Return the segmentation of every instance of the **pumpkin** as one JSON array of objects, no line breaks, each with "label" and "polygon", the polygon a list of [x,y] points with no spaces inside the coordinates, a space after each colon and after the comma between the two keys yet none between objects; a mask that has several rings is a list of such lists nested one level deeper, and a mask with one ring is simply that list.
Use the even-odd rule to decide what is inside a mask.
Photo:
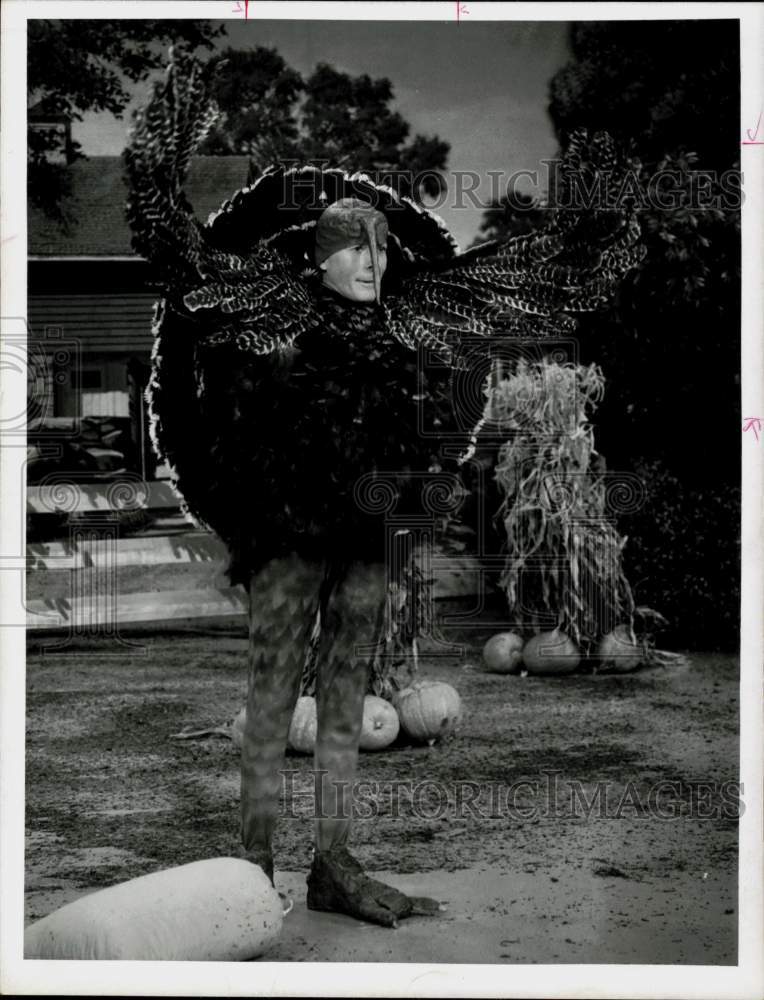
[{"label": "pumpkin", "polygon": [[400,726],[397,711],[389,701],[373,695],[366,695],[364,702],[363,720],[360,741],[360,750],[378,750],[387,747],[394,741],[398,734]]},{"label": "pumpkin", "polygon": [[519,670],[522,658],[523,640],[519,635],[510,631],[497,634],[488,639],[483,648],[483,661],[487,670],[496,673],[507,674]]},{"label": "pumpkin", "polygon": [[317,709],[315,696],[300,696],[297,701],[290,724],[288,736],[288,744],[294,751],[305,754],[312,754],[315,749],[317,734]]},{"label": "pumpkin", "polygon": [[435,681],[420,681],[398,692],[394,702],[398,712],[401,726],[406,734],[413,740],[433,744],[436,740],[446,736],[454,731],[461,719],[461,702],[457,691],[447,683]]},{"label": "pumpkin", "polygon": [[529,673],[542,676],[568,674],[576,670],[580,661],[580,654],[574,642],[559,629],[549,632],[541,632],[531,638],[524,646],[522,655],[524,664]]},{"label": "pumpkin", "polygon": [[633,641],[631,631],[627,625],[620,625],[603,637],[598,644],[596,654],[600,662],[601,669],[619,673],[633,671],[640,665],[642,654],[640,647]]},{"label": "pumpkin", "polygon": [[237,747],[241,748],[243,744],[243,735],[246,718],[246,707],[243,707],[239,712],[235,718],[232,725],[231,736],[234,743]]},{"label": "pumpkin", "polygon": [[274,944],[282,929],[283,913],[282,900],[261,868],[243,859],[224,857],[198,861],[147,875],[83,896],[26,928],[24,950],[24,959],[99,960],[245,961],[259,957]]},{"label": "pumpkin", "polygon": [[[292,717],[288,734],[288,744],[291,749],[299,753],[312,754],[315,747],[317,732],[317,714],[315,697],[303,696],[298,699]],[[241,748],[243,741],[243,735],[246,722],[246,706],[239,711],[232,725],[231,736],[237,747]]]}]

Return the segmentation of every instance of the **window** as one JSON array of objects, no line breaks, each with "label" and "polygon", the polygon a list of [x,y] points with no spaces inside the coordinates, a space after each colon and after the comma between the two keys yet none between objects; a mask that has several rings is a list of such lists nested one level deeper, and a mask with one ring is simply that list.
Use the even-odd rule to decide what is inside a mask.
[{"label": "window", "polygon": [[98,369],[84,369],[81,374],[81,389],[86,390],[96,390],[102,388],[102,372]]}]

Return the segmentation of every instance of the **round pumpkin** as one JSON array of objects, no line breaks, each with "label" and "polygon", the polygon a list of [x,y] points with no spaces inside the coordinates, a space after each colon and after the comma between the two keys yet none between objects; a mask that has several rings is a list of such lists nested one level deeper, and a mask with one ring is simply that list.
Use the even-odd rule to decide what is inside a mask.
[{"label": "round pumpkin", "polygon": [[642,658],[640,647],[633,641],[630,629],[625,625],[620,625],[603,637],[598,644],[596,654],[602,670],[620,673],[634,671],[639,665]]},{"label": "round pumpkin", "polygon": [[232,738],[235,745],[239,748],[241,748],[243,744],[243,735],[246,718],[246,707],[243,707],[239,712],[235,718],[232,725]]},{"label": "round pumpkin", "polygon": [[488,639],[483,648],[483,661],[487,670],[491,672],[505,674],[516,672],[521,666],[523,643],[522,637],[510,631],[499,633]]},{"label": "round pumpkin", "polygon": [[398,735],[400,724],[396,709],[389,701],[373,695],[366,695],[364,703],[363,720],[360,741],[360,750],[380,750],[390,745]]},{"label": "round pumpkin", "polygon": [[530,675],[547,676],[569,674],[575,671],[580,662],[580,654],[574,642],[566,635],[557,629],[553,631],[541,632],[527,641],[523,649],[523,662]]},{"label": "round pumpkin", "polygon": [[396,694],[395,703],[403,730],[413,740],[432,744],[438,739],[443,738],[454,731],[461,719],[461,702],[457,691],[447,683],[435,681],[420,681]]},{"label": "round pumpkin", "polygon": [[[315,747],[317,730],[317,716],[315,698],[307,696],[298,698],[290,724],[288,736],[288,744],[290,748],[297,752],[308,754],[313,753]],[[243,743],[243,735],[246,722],[246,706],[239,711],[235,718],[232,727],[232,739],[236,746],[241,748]]]},{"label": "round pumpkin", "polygon": [[305,754],[312,754],[315,748],[317,735],[317,711],[315,698],[311,696],[300,696],[297,701],[290,724],[288,736],[288,744],[294,751]]}]

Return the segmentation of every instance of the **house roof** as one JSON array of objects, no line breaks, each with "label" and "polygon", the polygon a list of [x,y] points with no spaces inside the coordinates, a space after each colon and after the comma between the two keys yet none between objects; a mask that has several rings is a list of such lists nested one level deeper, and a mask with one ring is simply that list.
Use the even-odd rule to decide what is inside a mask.
[{"label": "house roof", "polygon": [[[86,256],[120,257],[136,256],[131,245],[131,236],[124,209],[127,196],[123,164],[120,157],[108,156],[78,160],[68,167],[72,182],[72,196],[63,204],[71,223],[67,229],[30,204],[28,212],[28,252],[31,257]],[[196,157],[191,163],[185,190],[198,218],[203,221],[237,190],[246,184],[249,158],[243,156],[215,157]]]}]

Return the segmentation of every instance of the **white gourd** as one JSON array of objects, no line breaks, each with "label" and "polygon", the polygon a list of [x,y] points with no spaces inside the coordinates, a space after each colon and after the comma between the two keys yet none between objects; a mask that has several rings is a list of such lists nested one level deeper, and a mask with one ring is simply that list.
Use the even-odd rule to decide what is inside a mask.
[{"label": "white gourd", "polygon": [[494,673],[507,674],[519,671],[522,658],[523,639],[517,634],[508,631],[496,634],[488,639],[483,648],[483,661],[487,670]]},{"label": "white gourd", "polygon": [[241,708],[234,720],[232,726],[232,730],[231,735],[234,743],[240,750],[243,744],[243,738],[244,728],[246,721],[246,706]]},{"label": "white gourd", "polygon": [[552,631],[540,632],[528,640],[523,648],[523,664],[530,674],[540,676],[548,676],[570,674],[576,670],[580,662],[580,654],[575,644],[567,635],[557,628]]},{"label": "white gourd", "polygon": [[25,934],[24,959],[101,960],[235,961],[254,959],[268,950],[280,935],[283,919],[282,900],[260,867],[242,859],[223,857],[199,861],[153,873],[86,895],[27,927]]},{"label": "white gourd", "polygon": [[621,673],[629,672],[635,670],[641,663],[643,656],[643,652],[639,645],[633,641],[630,627],[623,625],[619,625],[600,640],[596,652],[600,665],[600,670]]},{"label": "white gourd", "polygon": [[[310,754],[314,752],[317,735],[317,709],[315,697],[310,696],[300,696],[297,701],[290,724],[287,741],[288,746],[297,753]],[[234,743],[238,748],[242,749],[246,719],[246,706],[239,711],[233,722],[231,729],[231,736]]]},{"label": "white gourd", "polygon": [[424,680],[416,682],[409,687],[401,690],[394,695],[393,703],[398,712],[401,727],[412,740],[433,744],[437,740],[451,735],[458,727],[461,721],[461,700],[456,690],[449,684],[437,681]]},{"label": "white gourd", "polygon": [[314,696],[301,696],[297,700],[290,724],[288,735],[288,744],[291,749],[302,754],[310,754],[314,753],[317,737],[317,703]]},{"label": "white gourd", "polygon": [[374,695],[366,695],[364,700],[363,719],[359,745],[361,750],[381,750],[390,745],[398,735],[400,725],[397,711],[390,702]]}]

